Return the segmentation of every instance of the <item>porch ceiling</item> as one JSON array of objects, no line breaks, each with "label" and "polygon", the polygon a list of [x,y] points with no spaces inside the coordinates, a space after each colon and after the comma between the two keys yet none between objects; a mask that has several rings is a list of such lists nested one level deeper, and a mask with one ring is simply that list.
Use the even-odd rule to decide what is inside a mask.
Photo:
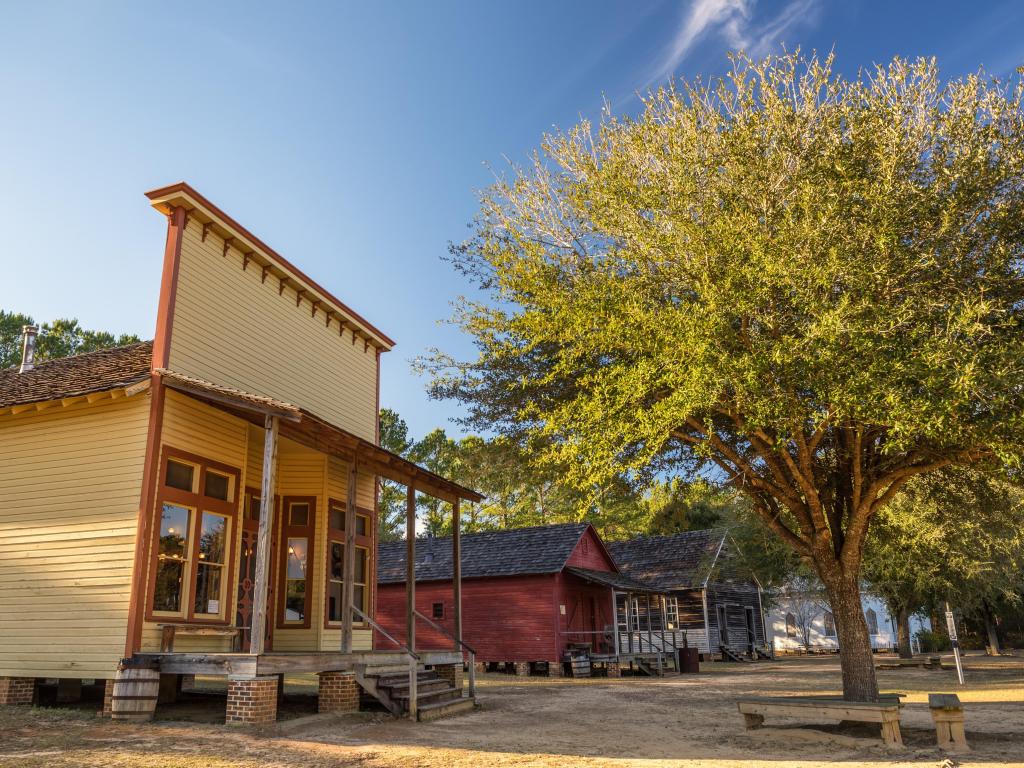
[{"label": "porch ceiling", "polygon": [[295,405],[267,397],[212,383],[166,369],[156,369],[166,386],[238,416],[262,427],[266,415],[280,418],[280,434],[296,442],[354,463],[358,469],[407,485],[412,485],[419,491],[452,503],[459,499],[478,502],[484,498],[481,494],[427,470],[371,442],[333,425]]}]

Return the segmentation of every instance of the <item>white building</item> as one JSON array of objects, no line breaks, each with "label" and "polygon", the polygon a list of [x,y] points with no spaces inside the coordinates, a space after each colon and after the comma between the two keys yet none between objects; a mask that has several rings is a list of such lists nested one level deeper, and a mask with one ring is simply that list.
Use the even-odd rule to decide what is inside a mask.
[{"label": "white building", "polygon": [[[781,653],[793,652],[838,650],[838,642],[834,618],[826,599],[815,592],[806,592],[790,589],[776,596],[773,604],[768,611],[768,625],[774,650]],[[862,590],[861,597],[873,649],[878,650],[894,650],[897,645],[897,630],[895,617],[891,616],[884,601]],[[913,614],[910,618],[911,643],[914,650],[918,650],[917,632],[930,629],[930,623],[927,618]]]}]

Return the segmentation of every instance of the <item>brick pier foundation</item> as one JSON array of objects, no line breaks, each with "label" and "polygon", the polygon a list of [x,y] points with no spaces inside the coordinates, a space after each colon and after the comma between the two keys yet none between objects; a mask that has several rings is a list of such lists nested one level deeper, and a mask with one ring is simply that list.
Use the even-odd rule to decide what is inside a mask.
[{"label": "brick pier foundation", "polygon": [[34,698],[36,678],[4,677],[0,677],[0,705],[32,705]]},{"label": "brick pier foundation", "polygon": [[454,664],[452,665],[436,665],[434,669],[440,679],[444,679],[453,687],[461,691],[463,687],[463,683],[464,673],[462,664]]},{"label": "brick pier foundation", "polygon": [[607,662],[606,664],[607,676],[610,678],[617,678],[621,677],[621,665],[617,662]]},{"label": "brick pier foundation", "polygon": [[335,712],[355,712],[359,710],[360,700],[360,688],[353,673],[335,672],[319,672],[318,712],[322,713]]},{"label": "brick pier foundation", "polygon": [[277,717],[278,680],[276,675],[251,677],[229,676],[227,705],[225,722],[230,725],[261,725],[275,722]]}]

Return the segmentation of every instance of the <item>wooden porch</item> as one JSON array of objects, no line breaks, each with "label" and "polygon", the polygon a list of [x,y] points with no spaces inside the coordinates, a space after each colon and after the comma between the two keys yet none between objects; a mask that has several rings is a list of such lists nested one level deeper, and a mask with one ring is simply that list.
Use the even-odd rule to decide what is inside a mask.
[{"label": "wooden porch", "polygon": [[[259,654],[230,652],[152,652],[135,654],[132,658],[141,664],[152,664],[163,674],[257,677],[271,675],[330,672],[352,672],[359,666],[374,667],[406,667],[410,656],[402,651],[374,651],[346,653],[326,651],[314,652],[278,652],[270,651]],[[452,650],[421,651],[417,653],[419,664],[425,666],[454,665],[463,663],[463,653]]]}]

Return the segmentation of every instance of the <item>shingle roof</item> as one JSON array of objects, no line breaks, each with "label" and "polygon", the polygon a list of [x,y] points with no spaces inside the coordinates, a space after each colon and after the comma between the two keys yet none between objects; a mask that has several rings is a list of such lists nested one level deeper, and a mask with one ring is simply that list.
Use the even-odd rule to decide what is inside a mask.
[{"label": "shingle roof", "polygon": [[17,367],[0,370],[0,408],[88,394],[132,385],[149,377],[152,358],[152,342],[147,341],[43,362],[20,374]]},{"label": "shingle roof", "polygon": [[[587,523],[564,524],[467,534],[461,537],[461,575],[463,579],[471,578],[556,573],[562,570],[587,527]],[[452,537],[416,538],[416,581],[433,581],[452,579]],[[378,584],[405,582],[406,572],[406,541],[381,543],[378,547]]]},{"label": "shingle roof", "polygon": [[621,572],[633,579],[665,590],[693,588],[701,586],[713,568],[727,532],[723,529],[692,531],[666,536],[637,538],[631,540],[608,543],[608,547]]},{"label": "shingle roof", "polygon": [[569,566],[564,570],[588,581],[608,586],[621,591],[646,593],[658,591],[649,585],[642,584],[622,574],[608,571],[600,571],[574,566]]}]

